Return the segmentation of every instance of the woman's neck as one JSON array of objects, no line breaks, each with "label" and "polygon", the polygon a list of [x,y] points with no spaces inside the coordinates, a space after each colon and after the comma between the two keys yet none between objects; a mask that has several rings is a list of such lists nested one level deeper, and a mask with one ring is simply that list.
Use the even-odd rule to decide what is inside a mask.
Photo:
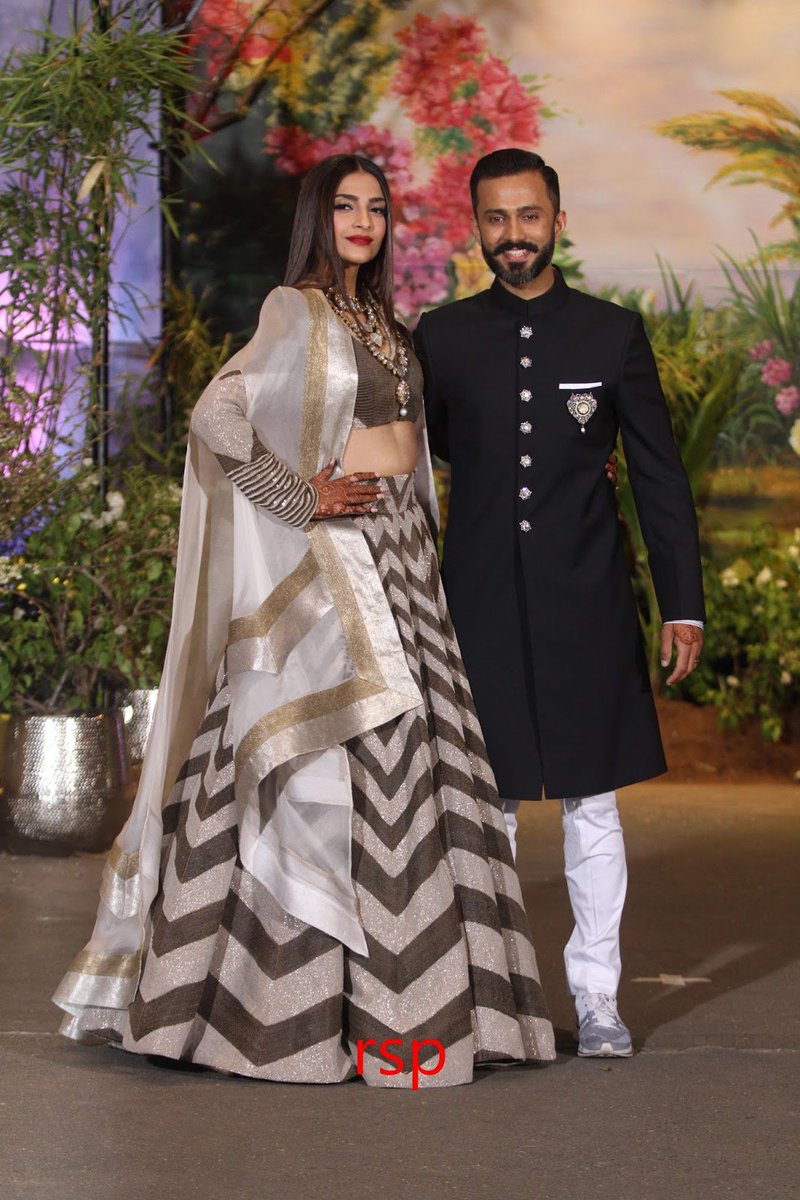
[{"label": "woman's neck", "polygon": [[357,285],[359,266],[346,266],[344,273],[344,279],[345,289],[348,295],[355,299],[357,292]]}]

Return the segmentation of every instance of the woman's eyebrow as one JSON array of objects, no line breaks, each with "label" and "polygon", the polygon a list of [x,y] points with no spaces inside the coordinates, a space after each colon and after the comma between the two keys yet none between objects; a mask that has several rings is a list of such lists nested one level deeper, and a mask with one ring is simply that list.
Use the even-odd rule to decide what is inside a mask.
[{"label": "woman's eyebrow", "polygon": [[[353,194],[337,193],[335,198],[341,198],[353,201],[357,201],[361,198]],[[368,203],[386,203],[385,198],[382,196],[373,197],[369,199]]]}]

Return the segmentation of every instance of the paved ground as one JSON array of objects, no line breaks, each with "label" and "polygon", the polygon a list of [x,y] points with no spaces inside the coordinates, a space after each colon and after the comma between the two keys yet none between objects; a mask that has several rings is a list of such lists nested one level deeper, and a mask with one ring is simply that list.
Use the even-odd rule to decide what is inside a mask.
[{"label": "paved ground", "polygon": [[168,1070],[109,1048],[80,1048],[54,1035],[59,1018],[47,998],[91,925],[101,861],[91,856],[60,860],[1,856],[3,967],[0,988],[0,1197],[4,1200],[228,1200],[335,1200],[485,1200],[717,1200],[786,1200],[799,1196],[800,976],[797,963],[799,787],[659,785],[628,789],[621,801],[632,873],[624,939],[623,1011],[636,1035],[640,1052],[629,1062],[578,1061],[566,1030],[571,1020],[560,955],[570,924],[561,868],[557,805],[526,806],[519,864],[545,982],[563,1050],[552,1067],[481,1071],[472,1087],[413,1093],[375,1092],[357,1082],[329,1088],[269,1084]]}]

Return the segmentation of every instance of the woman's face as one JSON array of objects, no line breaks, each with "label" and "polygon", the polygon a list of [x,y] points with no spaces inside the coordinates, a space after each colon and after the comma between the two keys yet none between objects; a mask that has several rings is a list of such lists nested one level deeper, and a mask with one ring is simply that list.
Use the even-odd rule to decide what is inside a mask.
[{"label": "woman's face", "polygon": [[387,217],[387,206],[377,179],[367,172],[358,171],[345,176],[340,183],[334,200],[333,223],[336,250],[346,267],[359,267],[373,260],[379,251],[386,235]]}]

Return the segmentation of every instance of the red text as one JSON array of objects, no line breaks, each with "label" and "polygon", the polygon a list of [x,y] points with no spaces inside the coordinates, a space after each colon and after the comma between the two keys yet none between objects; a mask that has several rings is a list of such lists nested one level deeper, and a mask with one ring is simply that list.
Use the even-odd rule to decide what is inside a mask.
[{"label": "red text", "polygon": [[[438,1074],[445,1065],[446,1052],[444,1047],[437,1039],[413,1039],[411,1043],[411,1063],[412,1091],[419,1088],[419,1075],[430,1076]],[[403,1043],[401,1039],[386,1039],[380,1045],[379,1050],[383,1060],[396,1064],[393,1068],[379,1068],[381,1074],[391,1076],[403,1072],[406,1068],[403,1053]],[[378,1045],[376,1038],[357,1041],[357,1072],[363,1075],[364,1052],[369,1047]],[[436,1064],[429,1069],[421,1060],[421,1052],[424,1047],[434,1047],[438,1054]],[[400,1047],[401,1054],[395,1053],[390,1047]],[[425,1063],[431,1060],[432,1055],[425,1055]]]}]

